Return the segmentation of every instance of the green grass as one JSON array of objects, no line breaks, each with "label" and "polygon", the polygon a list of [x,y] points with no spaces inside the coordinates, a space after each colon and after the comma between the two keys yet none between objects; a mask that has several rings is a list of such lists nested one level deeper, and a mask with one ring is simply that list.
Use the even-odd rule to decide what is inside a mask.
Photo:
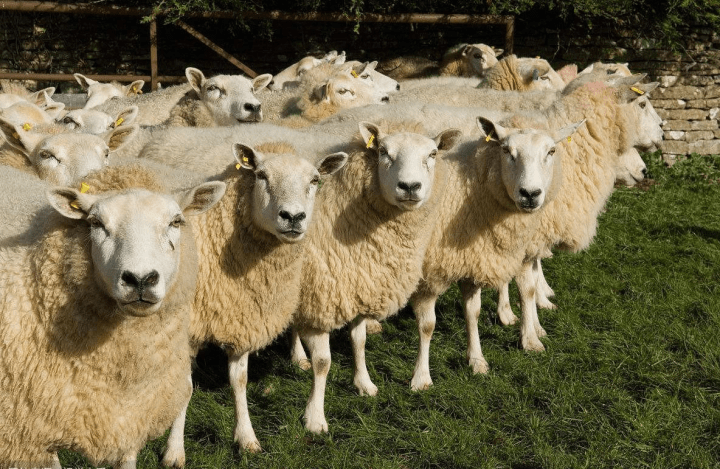
[{"label": "green grass", "polygon": [[[579,468],[616,467],[631,468],[720,467],[720,183],[720,158],[696,156],[669,169],[662,166],[657,155],[646,155],[656,183],[647,190],[617,189],[602,216],[596,242],[582,255],[558,253],[544,263],[546,277],[557,293],[555,311],[540,310],[540,319],[548,333],[545,354],[525,353],[519,348],[518,327],[502,327],[494,315],[496,292],[483,292],[483,315],[480,322],[483,350],[492,370],[486,375],[473,375],[465,363],[465,334],[457,287],[446,293],[438,304],[438,323],[431,347],[432,389],[417,394],[408,390],[418,341],[413,313],[406,309],[386,323],[381,336],[369,336],[367,347],[368,370],[379,390],[377,398],[359,397],[352,383],[352,357],[347,329],[331,336],[333,359],[326,396],[326,411],[330,434],[318,437],[303,430],[302,416],[313,376],[289,364],[289,348],[285,338],[250,359],[249,405],[255,431],[265,451],[261,455],[239,453],[233,443],[234,413],[224,354],[214,348],[201,354],[194,375],[196,387],[189,410],[186,434],[187,468],[253,467],[258,468]],[[140,455],[139,468],[158,468],[165,438],[150,443]],[[70,452],[62,452],[63,466],[82,466],[83,460]]]}]

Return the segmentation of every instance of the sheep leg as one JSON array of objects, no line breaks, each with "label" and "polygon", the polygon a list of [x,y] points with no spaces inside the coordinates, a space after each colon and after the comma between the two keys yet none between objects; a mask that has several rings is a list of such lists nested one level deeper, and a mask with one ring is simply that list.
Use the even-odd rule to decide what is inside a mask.
[{"label": "sheep leg", "polygon": [[136,469],[137,456],[136,452],[126,455],[115,465],[112,467],[119,469]]},{"label": "sheep leg", "polygon": [[412,391],[427,390],[432,384],[429,367],[429,355],[430,343],[436,322],[435,307],[437,296],[433,295],[421,296],[418,295],[411,298],[411,303],[416,316],[419,334],[419,349],[414,371],[410,385]]},{"label": "sheep leg", "polygon": [[364,395],[373,396],[377,395],[378,389],[372,382],[366,367],[365,349],[366,339],[366,318],[359,316],[352,321],[350,328],[350,332],[354,355],[355,369],[354,384],[362,397]]},{"label": "sheep leg", "polygon": [[[184,431],[187,409],[189,404],[189,400],[173,423],[171,429],[167,442],[162,461],[162,465],[167,467],[184,468],[186,461],[184,443]],[[192,393],[192,378],[189,374],[188,380]]]},{"label": "sheep leg", "polygon": [[509,283],[505,283],[498,291],[498,298],[497,315],[501,323],[506,326],[515,324],[518,320],[517,316],[513,312],[510,304],[509,293]]},{"label": "sheep leg", "polygon": [[299,366],[303,370],[308,371],[311,367],[311,363],[308,359],[304,349],[301,341],[300,336],[295,327],[292,327],[291,346],[291,361]]},{"label": "sheep leg", "polygon": [[481,288],[468,281],[460,281],[458,284],[463,297],[464,309],[466,324],[466,329],[468,344],[466,356],[468,362],[474,373],[488,373],[489,367],[482,353],[479,335],[478,325],[478,321],[481,311]]},{"label": "sheep leg", "polygon": [[255,435],[250,419],[247,402],[248,359],[249,357],[249,352],[242,354],[232,353],[229,358],[229,372],[230,380],[235,396],[236,422],[236,426],[234,434],[234,440],[239,443],[240,448],[255,453],[262,451],[260,444]]},{"label": "sheep leg", "polygon": [[366,319],[365,322],[367,334],[378,334],[382,333],[382,324],[378,321],[374,319]]},{"label": "sheep leg", "polygon": [[324,399],[327,377],[331,364],[331,357],[329,339],[329,333],[324,331],[315,330],[303,331],[303,338],[309,349],[311,357],[313,373],[314,372],[313,385],[304,414],[305,428],[314,433],[328,432],[328,425],[324,413]]},{"label": "sheep leg", "polygon": [[537,282],[536,303],[539,308],[548,309],[556,309],[556,307],[549,299],[549,297],[554,296],[554,292],[547,282],[544,276],[539,257],[535,262],[537,267],[538,277]]},{"label": "sheep leg", "polygon": [[520,294],[521,306],[522,314],[520,332],[522,346],[524,350],[540,352],[546,350],[539,339],[536,328],[536,323],[539,324],[537,317],[537,308],[535,300],[536,284],[536,266],[535,262],[528,262],[523,264],[521,271],[516,277],[516,280]]}]

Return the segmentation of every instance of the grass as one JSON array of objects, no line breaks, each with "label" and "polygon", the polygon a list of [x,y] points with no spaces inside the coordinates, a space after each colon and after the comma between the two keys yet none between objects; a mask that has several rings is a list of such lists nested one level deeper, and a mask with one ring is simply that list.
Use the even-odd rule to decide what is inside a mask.
[{"label": "grass", "polygon": [[[659,155],[645,155],[656,183],[644,189],[617,189],[602,216],[596,242],[581,255],[559,253],[544,263],[546,277],[557,293],[558,310],[540,310],[541,321],[547,331],[545,354],[525,353],[519,348],[518,327],[501,327],[494,314],[496,293],[483,292],[483,314],[480,324],[483,350],[492,370],[486,375],[473,375],[464,361],[465,335],[457,287],[446,293],[438,304],[438,323],[431,347],[431,368],[434,384],[427,392],[413,393],[409,389],[418,339],[413,313],[406,309],[385,324],[382,335],[368,337],[367,365],[380,394],[373,398],[358,396],[352,383],[352,356],[347,329],[335,332],[331,338],[333,357],[326,397],[326,413],[330,427],[329,435],[316,436],[303,431],[302,416],[313,376],[290,365],[288,342],[283,339],[250,359],[249,405],[254,427],[265,452],[258,454],[239,453],[233,443],[234,413],[224,353],[212,348],[200,354],[194,376],[196,386],[189,410],[186,432],[187,468],[516,468],[720,468],[720,164],[720,158],[696,156],[669,169],[660,164]],[[138,468],[159,468],[165,437],[149,443],[139,456]],[[82,466],[84,461],[72,452],[61,453],[64,468]]]}]

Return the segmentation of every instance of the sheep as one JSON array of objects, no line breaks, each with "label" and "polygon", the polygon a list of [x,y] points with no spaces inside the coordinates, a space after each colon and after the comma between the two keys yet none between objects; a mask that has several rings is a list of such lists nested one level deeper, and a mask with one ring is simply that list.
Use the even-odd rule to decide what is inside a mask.
[{"label": "sheep", "polygon": [[45,88],[33,93],[27,90],[25,87],[18,83],[7,80],[0,80],[0,84],[2,87],[2,93],[0,93],[0,109],[3,109],[12,105],[18,102],[25,101],[41,106],[47,103],[47,99],[53,95],[55,91],[55,87],[51,87]]},{"label": "sheep", "polygon": [[497,62],[497,57],[503,53],[503,49],[498,49],[482,44],[459,44],[449,49],[444,55],[440,63],[421,57],[412,56],[395,58],[381,63],[379,71],[393,78],[402,79],[420,78],[434,75],[472,77],[483,77]]},{"label": "sheep", "polygon": [[392,93],[400,90],[400,86],[398,82],[392,78],[376,70],[378,63],[377,61],[363,63],[355,61],[347,62],[347,64],[353,67],[351,73],[353,76],[365,81],[375,87],[382,93]]},{"label": "sheep", "polygon": [[195,68],[189,67],[184,70],[192,91],[185,95],[170,112],[170,116],[163,124],[169,126],[189,126],[204,127],[236,125],[243,122],[257,122],[262,120],[263,116],[260,102],[254,95],[266,86],[272,79],[272,75],[268,74],[260,75],[251,80],[239,75],[220,75],[207,79],[201,71]]},{"label": "sheep", "polygon": [[[222,179],[227,185],[227,195],[218,206],[192,222],[199,254],[199,269],[198,282],[190,324],[190,338],[195,347],[207,342],[220,343],[228,354],[230,378],[235,394],[237,421],[234,437],[242,449],[260,452],[260,445],[253,431],[248,412],[246,395],[248,356],[272,342],[289,325],[298,300],[304,253],[303,238],[312,225],[315,196],[320,181],[342,167],[348,155],[339,152],[325,156],[315,163],[297,155],[294,146],[283,142],[260,144],[254,148],[238,143],[232,146],[236,161],[214,179]],[[163,463],[170,466],[183,466],[185,461],[183,443],[184,411],[173,425]],[[176,158],[165,161],[186,170],[194,171],[193,163]],[[222,151],[227,157],[229,148],[223,145]],[[162,161],[161,155],[151,160]]]},{"label": "sheep", "polygon": [[[325,432],[329,429],[324,414],[324,391],[331,360],[329,345],[329,332],[350,323],[356,367],[354,384],[361,394],[375,395],[377,391],[366,370],[364,357],[365,318],[384,318],[397,312],[405,303],[422,275],[421,264],[425,247],[429,239],[438,196],[430,196],[445,192],[444,166],[436,164],[436,159],[455,144],[461,133],[451,128],[433,139],[417,133],[405,131],[390,133],[374,124],[364,122],[359,124],[362,139],[351,147],[349,161],[343,171],[323,184],[316,220],[307,243],[300,299],[295,315],[293,327],[309,348],[314,376],[312,389],[304,414],[306,428],[314,433]],[[294,363],[307,359],[297,341],[292,350]],[[410,130],[417,129],[417,124],[410,124]]]},{"label": "sheep", "polygon": [[138,130],[137,126],[121,126],[101,136],[78,133],[67,133],[65,128],[57,124],[44,129],[40,132],[31,131],[0,118],[0,132],[7,142],[0,150],[0,164],[9,165],[27,172],[36,173],[40,178],[58,185],[70,185],[91,171],[100,169],[107,164],[110,152],[114,152],[133,139]]},{"label": "sheep", "polygon": [[[222,182],[207,183],[170,197],[157,177],[138,168],[109,168],[88,178],[89,191],[58,187],[46,191],[50,215],[35,219],[21,235],[0,240],[0,409],[0,467],[60,467],[56,451],[64,448],[79,451],[95,465],[105,461],[123,469],[135,469],[137,453],[148,439],[160,436],[189,398],[191,390],[187,378],[190,372],[188,322],[197,269],[195,248],[183,220],[210,208],[225,191]],[[43,196],[25,191],[1,200],[12,205],[23,198]]]},{"label": "sheep", "polygon": [[330,63],[338,65],[343,64],[346,58],[344,50],[340,55],[335,51],[331,51],[320,59],[310,56],[305,57],[296,63],[291,65],[274,76],[267,88],[272,91],[280,91],[287,87],[294,87],[298,86],[303,74],[308,70],[324,63]]},{"label": "sheep", "polygon": [[554,71],[547,61],[539,58],[517,58],[514,54],[504,58],[486,73],[480,86],[498,90],[506,90],[527,91],[545,89],[563,90],[565,84],[561,77]]},{"label": "sheep", "polygon": [[184,84],[176,85],[146,94],[109,100],[93,108],[94,109],[110,115],[116,115],[130,106],[136,105],[139,110],[138,115],[135,122],[142,126],[153,126],[160,125],[168,119],[171,111],[177,104],[179,100],[193,89],[188,83]]},{"label": "sheep", "polygon": [[[554,132],[505,127],[479,116],[478,121],[483,137],[466,141],[448,159],[448,190],[443,192],[430,243],[423,260],[423,278],[410,301],[416,316],[420,338],[420,346],[411,383],[411,390],[425,390],[432,384],[429,368],[429,346],[435,324],[435,301],[455,281],[460,281],[461,291],[465,285],[498,287],[517,274],[528,275],[528,267],[525,262],[525,247],[540,224],[544,206],[552,201],[561,189],[562,156],[568,139],[585,121],[576,122]],[[479,308],[468,308],[465,312],[468,325],[468,361],[474,372],[487,372],[487,363],[481,353],[477,325]],[[522,305],[535,302],[533,289],[521,290]],[[522,328],[529,326],[523,321]]]},{"label": "sheep", "polygon": [[138,114],[138,110],[137,106],[130,106],[122,111],[114,117],[103,112],[92,109],[78,109],[69,111],[63,116],[56,119],[58,123],[62,124],[69,130],[78,130],[82,132],[98,135],[106,132],[122,125],[126,126],[132,124]]},{"label": "sheep", "polygon": [[424,57],[412,56],[404,56],[382,61],[378,64],[378,71],[392,78],[399,80],[404,80],[420,78],[437,75],[439,72],[439,66],[438,62]]},{"label": "sheep", "polygon": [[0,110],[0,115],[4,119],[19,125],[27,124],[33,127],[39,125],[52,123],[57,117],[64,106],[57,108],[52,108],[50,113],[36,105],[26,101],[20,101]]},{"label": "sheep", "polygon": [[595,62],[577,74],[584,74],[598,72],[610,74],[618,74],[622,76],[631,76],[632,74],[628,67],[629,63],[621,63],[607,64],[600,62]]},{"label": "sheep", "polygon": [[144,80],[138,80],[134,81],[128,85],[122,85],[115,81],[108,83],[101,83],[86,77],[78,73],[73,74],[76,80],[87,93],[88,98],[83,109],[90,109],[98,106],[111,99],[118,98],[131,97],[142,93],[142,88],[144,85]]}]

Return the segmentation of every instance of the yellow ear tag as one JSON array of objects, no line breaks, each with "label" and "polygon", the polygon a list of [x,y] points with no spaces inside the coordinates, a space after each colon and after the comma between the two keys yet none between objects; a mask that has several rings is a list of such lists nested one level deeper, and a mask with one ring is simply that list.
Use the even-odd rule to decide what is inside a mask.
[{"label": "yellow ear tag", "polygon": [[639,95],[644,95],[645,93],[644,91],[636,87],[631,87],[630,89]]},{"label": "yellow ear tag", "polygon": [[485,139],[486,142],[490,142],[492,140],[492,136],[493,132],[491,131],[489,135],[487,135],[487,137]]},{"label": "yellow ear tag", "polygon": [[32,127],[30,123],[24,123],[22,127],[24,131],[28,131],[32,129]]},{"label": "yellow ear tag", "polygon": [[[243,156],[242,158],[242,162],[243,164],[247,164],[249,163],[249,159],[247,157]],[[238,170],[243,166],[239,163],[236,164],[236,169],[238,169]]]},{"label": "yellow ear tag", "polygon": [[567,138],[568,143],[569,142],[571,142],[571,138],[569,135]]},{"label": "yellow ear tag", "polygon": [[[89,185],[83,182],[81,183],[80,192],[83,193],[87,193],[90,187]],[[76,201],[70,203],[70,206],[76,209],[80,208]]]},{"label": "yellow ear tag", "polygon": [[367,143],[366,148],[371,148],[374,140],[374,135],[371,135]]},{"label": "yellow ear tag", "polygon": [[131,89],[132,92],[136,94],[141,94],[143,93],[142,90],[137,88],[137,86],[133,86]]},{"label": "yellow ear tag", "polygon": [[238,171],[241,167],[241,164],[239,163],[238,162],[235,166]]},{"label": "yellow ear tag", "polygon": [[356,78],[359,78],[358,74],[353,70],[351,70],[351,74]]},{"label": "yellow ear tag", "polygon": [[124,121],[124,118],[120,117],[122,118],[120,118],[115,122],[115,126],[117,127],[121,125]]}]

